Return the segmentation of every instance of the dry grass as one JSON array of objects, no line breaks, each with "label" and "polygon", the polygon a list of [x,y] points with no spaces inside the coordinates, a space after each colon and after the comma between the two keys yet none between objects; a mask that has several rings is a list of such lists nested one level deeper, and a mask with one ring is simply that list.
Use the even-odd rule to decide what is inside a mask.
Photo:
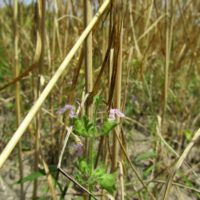
[{"label": "dry grass", "polygon": [[[200,107],[200,72],[199,37],[200,19],[199,12],[200,2],[190,1],[170,1],[152,0],[144,1],[100,0],[79,2],[75,0],[63,1],[38,1],[38,5],[33,3],[26,5],[15,0],[13,4],[7,3],[4,7],[0,7],[0,101],[1,145],[0,166],[3,170],[1,176],[5,178],[5,163],[15,162],[15,152],[10,154],[18,143],[19,171],[21,178],[35,171],[43,169],[46,176],[45,183],[49,189],[45,192],[40,189],[42,183],[40,178],[34,179],[34,183],[32,199],[39,197],[62,199],[65,195],[74,196],[78,195],[88,200],[92,194],[98,199],[131,199],[176,199],[176,193],[172,192],[176,190],[189,199],[199,199],[199,173],[200,173],[198,144],[200,117],[199,111]],[[76,171],[77,157],[71,152],[74,144],[84,144],[84,155],[92,166],[92,171],[104,164],[107,172],[115,172],[117,179],[116,190],[112,195],[103,190],[93,191],[82,183],[77,182],[73,176]],[[85,115],[99,127],[111,108],[119,109],[125,113],[126,117],[122,120],[117,119],[120,124],[110,135],[87,139],[77,136],[73,129],[68,112],[58,116],[56,112],[67,103],[78,109],[77,114],[80,118]],[[71,180],[67,181],[60,175],[52,173],[51,165],[55,166]],[[94,100],[98,94],[102,99],[96,113]],[[21,184],[21,200],[25,192],[26,182]],[[82,191],[70,186],[71,182],[82,189]],[[26,168],[33,165],[32,171],[26,172]],[[12,116],[16,111],[16,119]]]}]

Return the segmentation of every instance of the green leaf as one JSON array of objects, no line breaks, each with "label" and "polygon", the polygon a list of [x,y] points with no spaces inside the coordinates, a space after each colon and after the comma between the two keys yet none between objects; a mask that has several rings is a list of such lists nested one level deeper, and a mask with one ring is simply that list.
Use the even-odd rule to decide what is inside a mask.
[{"label": "green leaf", "polygon": [[75,119],[74,124],[74,130],[75,134],[79,135],[80,136],[86,137],[87,135],[87,131],[85,127],[84,121],[81,119],[77,119],[79,118]]},{"label": "green leaf", "polygon": [[106,172],[104,168],[100,167],[98,167],[98,168],[94,170],[89,178],[88,182],[89,186],[90,184],[91,186],[96,184],[97,182],[98,184],[98,179],[102,177]]},{"label": "green leaf", "polygon": [[45,176],[45,175],[44,171],[41,170],[39,171],[34,172],[27,176],[22,179],[19,180],[15,183],[17,184],[24,183],[30,181],[32,181],[39,178],[40,177]]},{"label": "green leaf", "polygon": [[146,168],[143,174],[144,177],[147,178],[149,174],[150,175],[151,174],[154,168],[154,165],[149,166],[147,169]]},{"label": "green leaf", "polygon": [[79,162],[79,166],[78,167],[81,172],[85,174],[89,174],[90,168],[89,164],[84,160],[82,160]]},{"label": "green leaf", "polygon": [[99,184],[102,188],[106,190],[110,193],[112,194],[116,188],[115,187],[115,175],[113,174],[105,174],[103,175],[97,180]]},{"label": "green leaf", "polygon": [[74,120],[74,130],[75,134],[76,134],[83,137],[95,137],[97,135],[97,131],[95,126],[94,126],[93,122],[92,122],[85,116],[81,117],[83,118],[78,119],[78,118]]},{"label": "green leaf", "polygon": [[115,128],[118,124],[115,120],[106,120],[103,124],[102,133],[103,135],[107,135],[111,130]]},{"label": "green leaf", "polygon": [[105,168],[101,167],[99,167],[93,172],[93,176],[97,177],[98,178],[102,176],[106,173]]},{"label": "green leaf", "polygon": [[187,185],[189,187],[194,187],[194,186],[191,180],[186,176],[182,174],[181,173],[181,178],[182,178],[186,186]]},{"label": "green leaf", "polygon": [[155,151],[151,150],[146,152],[145,152],[137,156],[135,160],[137,162],[145,160],[152,158],[155,158],[157,155]]},{"label": "green leaf", "polygon": [[188,141],[190,142],[192,138],[193,134],[192,131],[188,130],[184,130],[186,131],[183,131],[183,133],[187,140]]},{"label": "green leaf", "polygon": [[96,181],[100,186],[101,188],[106,190],[110,193],[113,193],[115,189],[115,174],[107,174],[105,168],[103,167],[99,167],[95,170],[94,170],[91,176],[92,179],[91,184],[93,180],[93,183],[94,185]]},{"label": "green leaf", "polygon": [[95,97],[94,95],[94,100],[93,101],[95,105],[96,106],[97,106],[101,103],[102,99],[101,96],[97,95]]},{"label": "green leaf", "polygon": [[[22,179],[19,180],[15,182],[15,184],[26,183],[24,182],[32,181],[38,178],[46,175],[45,171],[42,169],[41,169],[37,171],[32,173],[31,174],[27,176]],[[55,177],[55,173],[57,172],[57,167],[55,165],[51,165],[50,167],[49,165],[49,169],[50,173],[54,176],[52,177]]]}]

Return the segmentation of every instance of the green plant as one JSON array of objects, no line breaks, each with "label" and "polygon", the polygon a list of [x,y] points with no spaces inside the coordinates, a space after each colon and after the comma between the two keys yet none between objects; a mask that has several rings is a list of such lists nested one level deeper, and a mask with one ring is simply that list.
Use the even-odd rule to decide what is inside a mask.
[{"label": "green plant", "polygon": [[[103,123],[99,124],[97,122],[97,109],[99,105],[100,101],[100,98],[96,96],[94,99],[95,110],[92,121],[86,116],[85,115],[81,117],[73,117],[72,120],[73,130],[75,134],[84,138],[96,138],[100,136],[104,136],[109,134],[118,124],[119,123],[115,120],[115,116],[123,117],[125,115],[122,113],[117,109],[111,109],[109,114],[109,118],[104,119]],[[89,161],[84,158],[80,158],[76,164],[77,168],[76,176],[77,180],[91,191],[93,191],[96,187],[100,186],[101,188],[106,190],[111,193],[113,193],[115,189],[115,175],[113,174],[108,174],[105,167],[99,166],[95,170],[93,165],[95,157],[93,149],[92,150],[91,154],[91,158]]]},{"label": "green plant", "polygon": [[79,182],[80,183],[86,187],[87,187],[92,191],[94,191],[96,188],[97,190],[99,185],[102,189],[104,189],[110,193],[113,193],[115,189],[115,174],[108,174],[106,171],[105,167],[101,166],[97,167],[96,169],[91,172],[91,163],[89,163],[84,159],[80,159],[77,163],[77,167],[76,178]]},{"label": "green plant", "polygon": [[[62,108],[57,111],[57,114],[62,114],[68,111],[71,125],[73,128],[73,132],[79,137],[87,139],[88,138],[92,139],[92,141],[95,141],[94,139],[99,137],[108,135],[115,127],[119,124],[116,119],[116,116],[120,117],[124,117],[124,114],[117,109],[110,109],[109,116],[104,118],[103,122],[99,122],[97,116],[97,111],[100,106],[101,100],[100,96],[95,96],[93,101],[94,109],[93,115],[91,119],[86,115],[81,116],[79,117],[75,111],[74,106],[67,104]],[[77,154],[79,158],[76,164],[76,169],[75,176],[79,184],[83,185],[84,188],[88,188],[91,193],[96,188],[101,187],[101,189],[104,189],[111,193],[115,190],[115,174],[110,174],[106,172],[106,168],[101,166],[94,167],[94,162],[96,159],[96,153],[93,149],[93,142],[90,151],[90,159],[86,158],[83,154],[83,145],[75,145],[75,148],[77,148]]]},{"label": "green plant", "polygon": [[[97,117],[97,112],[100,107],[101,100],[100,96],[95,96],[93,103],[94,107],[94,111],[92,119],[85,115],[79,117],[75,112],[75,108],[71,105],[67,104],[62,108],[58,110],[57,114],[62,114],[68,111],[71,119],[71,125],[73,128],[73,132],[78,136],[84,138],[88,138],[92,139],[97,138],[101,136],[106,136],[119,124],[116,119],[116,116],[120,117],[124,117],[124,114],[117,109],[110,109],[108,117],[104,118],[103,122],[98,122]],[[106,172],[106,167],[102,166],[97,166],[94,170],[94,164],[93,164],[96,159],[96,153],[93,149],[93,144],[90,150],[90,159],[85,158],[85,155],[81,155],[82,153],[81,147],[78,147],[76,144],[78,151],[81,151],[81,153],[78,153],[79,157],[78,161],[76,163],[76,169],[75,176],[77,181],[91,192],[98,188],[104,189],[110,193],[113,193],[115,189],[115,174],[110,174]]]},{"label": "green plant", "polygon": [[118,123],[114,120],[105,119],[107,120],[105,120],[100,128],[96,126],[94,122],[90,121],[87,117],[88,116],[84,116],[82,117],[73,119],[74,131],[74,133],[85,138],[93,138],[105,135],[108,135],[111,130],[116,127]]}]

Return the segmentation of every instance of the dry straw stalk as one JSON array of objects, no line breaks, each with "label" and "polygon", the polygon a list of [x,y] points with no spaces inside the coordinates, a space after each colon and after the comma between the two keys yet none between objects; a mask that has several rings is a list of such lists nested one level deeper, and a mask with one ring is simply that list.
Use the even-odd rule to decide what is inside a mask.
[{"label": "dry straw stalk", "polygon": [[67,70],[67,67],[69,63],[86,38],[100,18],[101,16],[109,5],[110,1],[111,0],[105,0],[99,10],[93,18],[80,37],[66,57],[59,67],[58,69],[45,88],[42,92],[40,96],[35,103],[18,128],[4,149],[0,156],[0,168],[1,168],[16,145],[19,141],[28,126],[36,114],[47,97],[64,71],[65,70]]}]

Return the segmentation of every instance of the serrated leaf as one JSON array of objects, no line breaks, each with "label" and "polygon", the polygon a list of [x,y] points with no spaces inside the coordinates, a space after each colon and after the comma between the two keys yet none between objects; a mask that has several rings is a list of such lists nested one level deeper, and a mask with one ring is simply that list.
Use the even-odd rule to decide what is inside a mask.
[{"label": "serrated leaf", "polygon": [[86,137],[87,135],[87,131],[85,127],[84,121],[81,119],[75,119],[74,124],[74,130],[75,134],[79,135],[80,136]]},{"label": "serrated leaf", "polygon": [[93,123],[94,122],[92,122],[85,116],[79,119],[78,118],[74,120],[74,130],[75,134],[76,134],[83,137],[95,137],[97,135],[97,131]]},{"label": "serrated leaf", "polygon": [[106,120],[103,124],[103,126],[102,131],[103,135],[107,135],[111,130],[115,128],[118,124],[115,120]]}]

